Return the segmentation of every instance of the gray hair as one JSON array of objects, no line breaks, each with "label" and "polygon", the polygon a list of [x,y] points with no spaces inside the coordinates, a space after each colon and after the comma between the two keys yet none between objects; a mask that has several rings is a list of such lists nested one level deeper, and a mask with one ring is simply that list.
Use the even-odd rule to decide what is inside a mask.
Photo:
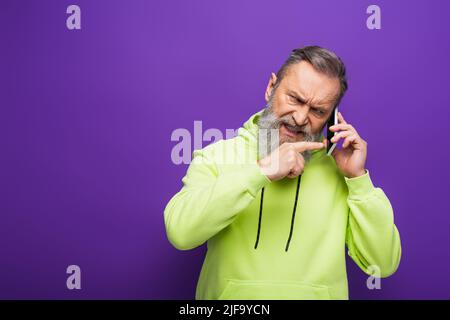
[{"label": "gray hair", "polygon": [[301,61],[307,61],[318,71],[330,77],[338,78],[340,83],[340,90],[335,105],[336,107],[340,102],[345,93],[348,88],[345,65],[339,57],[334,53],[324,48],[317,46],[305,46],[305,47],[292,50],[291,54],[281,67],[277,73],[277,80],[272,91],[275,91],[278,87],[291,65],[299,63]]}]

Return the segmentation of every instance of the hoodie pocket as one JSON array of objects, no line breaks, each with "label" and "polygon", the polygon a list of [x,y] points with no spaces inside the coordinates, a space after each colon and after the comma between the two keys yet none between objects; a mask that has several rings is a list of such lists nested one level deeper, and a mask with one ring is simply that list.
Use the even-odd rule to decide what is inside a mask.
[{"label": "hoodie pocket", "polygon": [[227,279],[227,284],[218,299],[223,300],[280,300],[326,300],[331,299],[329,292],[329,288],[327,286],[291,281],[287,282],[271,281],[251,281],[245,280]]}]

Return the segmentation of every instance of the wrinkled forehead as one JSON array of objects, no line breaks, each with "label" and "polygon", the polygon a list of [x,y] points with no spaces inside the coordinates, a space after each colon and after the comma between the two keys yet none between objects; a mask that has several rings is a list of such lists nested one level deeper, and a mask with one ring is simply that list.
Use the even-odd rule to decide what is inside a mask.
[{"label": "wrinkled forehead", "polygon": [[334,104],[339,95],[340,89],[340,83],[338,77],[331,77],[316,70],[307,62],[303,61],[289,67],[280,85],[283,85],[284,92],[293,91],[299,94],[306,101],[311,102],[317,105],[327,105]]}]

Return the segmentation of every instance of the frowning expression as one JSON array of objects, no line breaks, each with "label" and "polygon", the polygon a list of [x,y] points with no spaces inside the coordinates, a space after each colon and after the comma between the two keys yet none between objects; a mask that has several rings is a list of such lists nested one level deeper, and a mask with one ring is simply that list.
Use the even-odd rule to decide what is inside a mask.
[{"label": "frowning expression", "polygon": [[320,134],[327,120],[331,114],[338,98],[340,87],[339,78],[330,77],[319,72],[309,63],[304,60],[298,63],[290,66],[275,91],[273,89],[277,80],[276,76],[273,72],[266,90],[266,101],[268,103],[273,90],[273,96],[271,103],[273,111],[278,118],[282,119],[282,123],[279,129],[279,135],[280,143],[299,141],[303,141],[306,133],[315,135]]}]

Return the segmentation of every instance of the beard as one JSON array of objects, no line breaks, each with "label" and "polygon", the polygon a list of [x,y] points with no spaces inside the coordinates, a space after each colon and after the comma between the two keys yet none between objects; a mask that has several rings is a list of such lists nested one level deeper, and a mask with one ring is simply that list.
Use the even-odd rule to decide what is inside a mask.
[{"label": "beard", "polygon": [[[320,141],[320,133],[316,134],[312,133],[310,126],[299,126],[296,124],[291,116],[278,117],[273,111],[272,104],[273,97],[271,94],[269,101],[261,115],[258,122],[259,131],[258,138],[258,153],[259,159],[261,159],[272,153],[277,148],[284,143],[289,142],[296,142],[295,138],[288,137],[284,137],[280,140],[279,128],[283,125],[287,126],[290,130],[295,131],[299,134],[302,134],[303,138],[301,141],[312,141],[310,142]],[[306,161],[309,161],[311,154],[311,150],[300,152]]]}]

